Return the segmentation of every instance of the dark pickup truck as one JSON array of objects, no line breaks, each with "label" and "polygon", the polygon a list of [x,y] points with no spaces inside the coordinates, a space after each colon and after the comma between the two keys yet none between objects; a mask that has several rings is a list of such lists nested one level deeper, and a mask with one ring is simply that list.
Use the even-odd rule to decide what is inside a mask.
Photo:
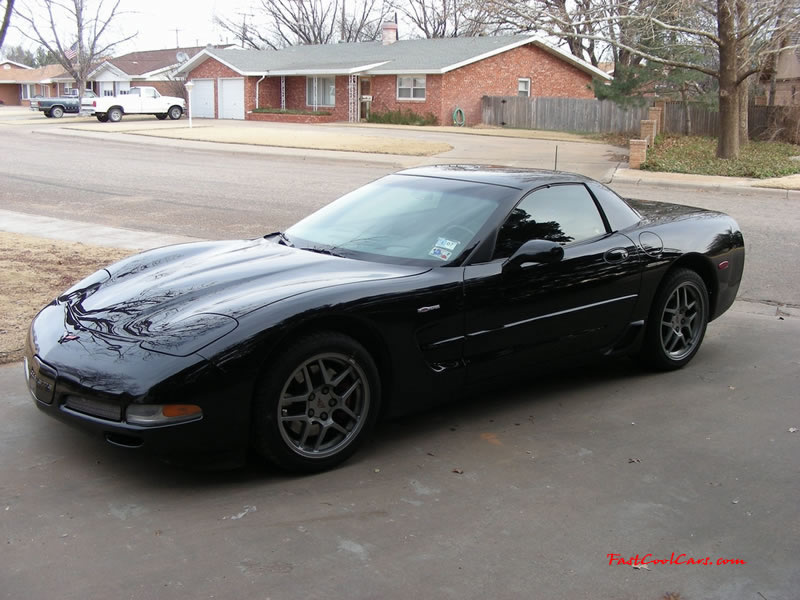
[{"label": "dark pickup truck", "polygon": [[31,110],[37,110],[43,112],[47,118],[60,118],[66,113],[73,113],[86,112],[90,114],[94,113],[93,100],[98,96],[93,92],[88,90],[84,92],[82,105],[82,111],[79,111],[78,99],[78,94],[53,98],[42,98],[32,99],[30,106]]}]

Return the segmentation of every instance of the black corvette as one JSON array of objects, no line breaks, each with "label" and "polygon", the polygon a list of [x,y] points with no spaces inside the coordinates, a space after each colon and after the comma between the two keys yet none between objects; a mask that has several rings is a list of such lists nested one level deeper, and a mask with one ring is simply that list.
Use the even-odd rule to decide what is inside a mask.
[{"label": "black corvette", "polygon": [[405,412],[455,397],[464,387],[521,367],[568,360],[587,353],[633,355],[659,370],[685,366],[698,351],[708,323],[732,306],[744,267],[744,240],[736,222],[724,214],[677,205],[623,200],[606,187],[582,176],[555,172],[469,166],[445,166],[405,170],[353,191],[285,231],[254,240],[206,242],[160,248],[125,259],[82,280],[43,309],[33,321],[26,344],[25,375],[36,405],[48,414],[98,433],[112,444],[167,455],[233,453],[240,456],[250,448],[284,468],[303,472],[329,468],[352,455],[381,414]]}]

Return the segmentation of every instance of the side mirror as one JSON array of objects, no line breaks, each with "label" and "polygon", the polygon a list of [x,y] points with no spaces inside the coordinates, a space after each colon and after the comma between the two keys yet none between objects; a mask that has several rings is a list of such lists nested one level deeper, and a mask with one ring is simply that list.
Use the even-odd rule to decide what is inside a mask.
[{"label": "side mirror", "polygon": [[563,247],[559,243],[547,240],[536,239],[525,242],[503,265],[503,272],[519,270],[524,263],[540,263],[549,264],[556,263],[562,260],[564,255]]}]

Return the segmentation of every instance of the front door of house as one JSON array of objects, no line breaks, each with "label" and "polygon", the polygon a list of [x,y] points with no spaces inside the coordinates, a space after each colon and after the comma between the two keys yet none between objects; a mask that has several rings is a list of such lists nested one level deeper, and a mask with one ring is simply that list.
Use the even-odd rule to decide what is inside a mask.
[{"label": "front door of house", "polygon": [[368,119],[372,99],[371,78],[367,77],[360,77],[359,94],[360,92],[359,111],[359,120],[364,120]]}]

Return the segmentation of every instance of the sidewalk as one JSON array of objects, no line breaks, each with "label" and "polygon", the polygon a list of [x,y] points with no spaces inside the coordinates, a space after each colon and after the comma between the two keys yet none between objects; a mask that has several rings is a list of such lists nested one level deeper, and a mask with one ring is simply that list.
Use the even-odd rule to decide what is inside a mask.
[{"label": "sidewalk", "polygon": [[746,189],[753,191],[754,187],[761,193],[772,194],[782,197],[800,199],[800,175],[768,179],[758,179],[657,172],[633,169],[620,166],[614,172],[611,179],[611,183],[621,183],[684,188],[701,188],[739,192]]},{"label": "sidewalk", "polygon": [[138,250],[144,250],[174,244],[201,241],[197,238],[110,227],[96,224],[14,212],[0,209],[0,231],[66,241],[88,243],[98,246]]}]

